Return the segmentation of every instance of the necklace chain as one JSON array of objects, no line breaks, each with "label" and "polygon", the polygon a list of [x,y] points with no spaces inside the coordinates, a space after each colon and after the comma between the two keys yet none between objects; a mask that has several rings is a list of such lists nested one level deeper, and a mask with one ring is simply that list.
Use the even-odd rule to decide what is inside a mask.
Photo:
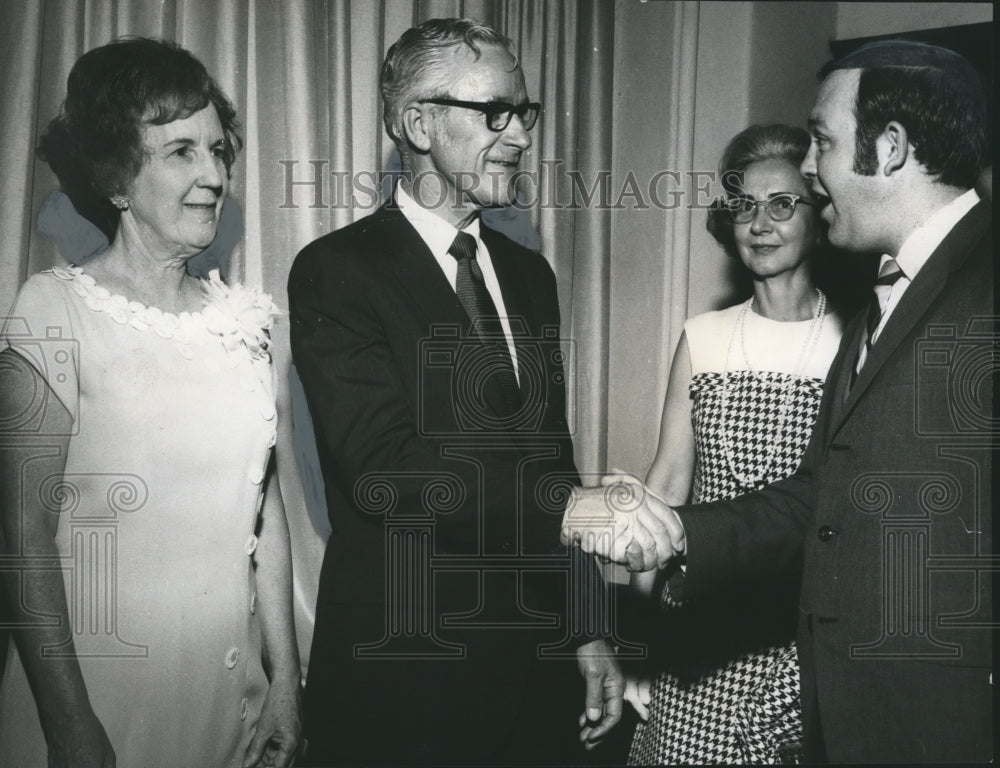
[{"label": "necklace chain", "polygon": [[[766,478],[779,451],[777,445],[771,445],[766,453],[766,459],[762,464],[759,474],[754,478],[739,474],[734,458],[733,440],[727,429],[727,418],[731,409],[729,361],[738,338],[742,357],[749,373],[753,378],[759,375],[750,360],[747,347],[745,333],[746,318],[753,306],[753,295],[741,307],[732,333],[723,368],[720,422],[720,435],[729,468],[733,478],[745,488],[750,488]],[[812,321],[799,353],[793,373],[789,375],[781,393],[778,419],[775,434],[782,435],[794,399],[793,392],[820,338],[827,307],[827,298],[823,292],[816,288],[818,300]]]}]

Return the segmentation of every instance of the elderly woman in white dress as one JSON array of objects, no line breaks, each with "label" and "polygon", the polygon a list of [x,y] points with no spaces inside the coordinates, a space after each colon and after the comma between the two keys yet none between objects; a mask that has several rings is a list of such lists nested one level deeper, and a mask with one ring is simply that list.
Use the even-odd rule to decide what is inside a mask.
[{"label": "elderly woman in white dress", "polygon": [[39,149],[80,211],[106,232],[111,245],[84,265],[50,269],[27,280],[4,327],[0,358],[0,424],[6,448],[0,455],[0,505],[3,553],[14,566],[3,573],[8,603],[17,627],[0,688],[0,764],[7,766],[162,766],[171,768],[291,764],[299,741],[299,668],[292,620],[288,531],[274,468],[276,410],[267,331],[277,312],[269,297],[211,276],[205,281],[188,274],[186,262],[213,242],[239,142],[233,106],[193,55],[173,43],[132,37],[89,51],[73,67],[62,112],[49,126]]}]

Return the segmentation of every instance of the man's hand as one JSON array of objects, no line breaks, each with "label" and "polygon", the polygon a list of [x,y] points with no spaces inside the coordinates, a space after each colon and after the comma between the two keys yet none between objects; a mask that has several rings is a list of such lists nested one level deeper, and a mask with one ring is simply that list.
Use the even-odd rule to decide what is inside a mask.
[{"label": "man's hand", "polygon": [[621,474],[604,477],[601,488],[575,489],[564,515],[560,539],[565,545],[578,544],[585,552],[595,554],[613,562],[628,566],[630,571],[645,571],[664,567],[671,558],[685,552],[684,528],[674,510],[633,476]]},{"label": "man's hand", "polygon": [[578,721],[581,728],[580,739],[586,749],[590,750],[597,746],[600,741],[620,720],[623,708],[624,680],[621,670],[612,650],[606,640],[598,639],[579,647],[577,653],[579,668],[586,682],[585,710]]}]

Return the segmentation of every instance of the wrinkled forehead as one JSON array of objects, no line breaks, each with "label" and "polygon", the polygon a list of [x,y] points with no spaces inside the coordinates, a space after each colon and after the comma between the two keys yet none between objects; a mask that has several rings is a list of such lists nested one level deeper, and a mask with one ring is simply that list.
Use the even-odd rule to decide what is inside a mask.
[{"label": "wrinkled forehead", "polygon": [[473,101],[504,101],[519,103],[527,98],[523,73],[517,61],[505,48],[494,45],[481,45],[478,56],[468,45],[462,44],[453,47],[445,58],[441,74],[441,83],[454,98]]},{"label": "wrinkled forehead", "polygon": [[756,161],[745,168],[742,175],[742,191],[748,197],[759,200],[764,200],[775,194],[786,193],[805,195],[809,192],[808,185],[799,171],[799,166],[786,159],[775,157]]},{"label": "wrinkled forehead", "polygon": [[208,104],[195,112],[160,124],[148,122],[144,123],[141,129],[142,142],[148,147],[154,147],[174,141],[183,141],[191,143],[205,142],[211,144],[225,138],[215,105]]}]

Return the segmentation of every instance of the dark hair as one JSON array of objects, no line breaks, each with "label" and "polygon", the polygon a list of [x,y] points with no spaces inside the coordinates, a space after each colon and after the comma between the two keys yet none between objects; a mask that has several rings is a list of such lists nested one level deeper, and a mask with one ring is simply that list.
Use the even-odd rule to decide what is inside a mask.
[{"label": "dark hair", "polygon": [[973,187],[984,165],[988,146],[986,100],[978,74],[968,61],[952,50],[913,41],[896,39],[870,43],[820,68],[819,77],[823,79],[836,70],[861,69],[855,108],[856,134],[854,172],[873,176],[877,169],[875,142],[889,121],[897,121],[905,127],[917,161],[943,184],[965,188]]},{"label": "dark hair", "polygon": [[125,192],[147,159],[142,134],[145,125],[161,125],[190,116],[210,104],[215,107],[226,139],[223,158],[228,173],[242,144],[234,107],[203,66],[191,53],[171,41],[134,37],[119,39],[83,54],[74,65],[67,80],[67,94],[59,115],[51,121],[38,146],[39,156],[49,164],[78,211],[99,226],[111,240],[117,229],[119,214],[107,198]]},{"label": "dark hair", "polygon": [[[775,159],[784,160],[798,167],[804,159],[809,149],[810,139],[808,132],[801,128],[780,124],[752,125],[735,136],[725,148],[719,167],[719,175],[728,198],[743,196],[744,171],[752,164],[759,161]],[[733,221],[725,206],[726,199],[718,199],[709,209],[706,227],[730,257],[738,258],[733,230]]]},{"label": "dark hair", "polygon": [[464,43],[479,57],[481,45],[502,46],[517,61],[512,42],[489,25],[467,18],[430,19],[404,32],[388,51],[380,71],[380,88],[383,101],[383,122],[386,130],[402,154],[407,150],[402,128],[402,114],[405,106],[415,100],[441,94],[429,92],[442,80],[442,65],[447,50]]}]

